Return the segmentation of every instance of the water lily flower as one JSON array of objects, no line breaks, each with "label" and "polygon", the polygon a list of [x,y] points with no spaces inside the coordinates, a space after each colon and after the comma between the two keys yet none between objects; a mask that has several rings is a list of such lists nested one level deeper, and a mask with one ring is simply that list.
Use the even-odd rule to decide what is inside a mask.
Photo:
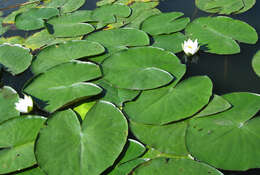
[{"label": "water lily flower", "polygon": [[30,113],[28,112],[32,111],[33,107],[33,101],[31,97],[24,94],[24,98],[19,98],[18,102],[16,103],[15,104],[17,110],[22,113]]},{"label": "water lily flower", "polygon": [[184,43],[182,45],[183,50],[187,56],[191,56],[193,55],[199,50],[200,46],[198,44],[197,38],[194,42],[190,39],[186,40],[188,41],[184,41]]}]

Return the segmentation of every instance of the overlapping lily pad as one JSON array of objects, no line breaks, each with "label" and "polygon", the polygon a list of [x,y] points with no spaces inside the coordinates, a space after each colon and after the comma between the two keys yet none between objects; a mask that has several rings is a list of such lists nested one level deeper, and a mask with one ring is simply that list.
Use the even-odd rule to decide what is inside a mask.
[{"label": "overlapping lily pad", "polygon": [[202,10],[207,12],[212,13],[224,14],[228,15],[232,13],[242,13],[248,10],[253,7],[256,1],[257,0],[195,0],[196,4],[197,7]]},{"label": "overlapping lily pad", "polygon": [[14,117],[19,116],[19,110],[18,112],[15,108],[15,103],[18,102],[19,96],[15,90],[10,87],[6,86],[5,86],[0,89],[0,112],[1,110],[0,117],[0,123],[1,123],[6,120],[10,119]]},{"label": "overlapping lily pad", "polygon": [[0,174],[4,174],[27,168],[36,164],[36,160],[34,154],[34,143],[38,133],[41,128],[42,128],[45,121],[45,118],[37,116],[24,116],[20,117],[14,118],[5,122],[0,125]]},{"label": "overlapping lily pad", "polygon": [[258,51],[255,55],[253,59],[252,64],[254,70],[256,74],[260,77],[260,51]]},{"label": "overlapping lily pad", "polygon": [[32,60],[32,55],[30,54],[30,50],[27,48],[23,47],[20,45],[19,45],[4,44],[0,45],[0,63],[4,65],[7,69],[7,71],[11,72],[14,75],[21,73],[27,69],[30,65]]},{"label": "overlapping lily pad", "polygon": [[259,127],[260,121],[260,116],[254,117],[254,115],[260,110],[260,96],[257,94],[245,93],[233,93],[222,96],[232,104],[232,108],[226,111],[206,117],[195,118],[190,121],[187,133],[187,145],[188,149],[194,157],[215,167],[228,170],[246,170],[252,168],[259,168],[260,151],[257,151],[260,145],[260,131]]},{"label": "overlapping lily pad", "polygon": [[[124,147],[127,137],[128,130],[127,126],[127,122],[120,110],[118,109],[110,103],[103,101],[99,101],[88,113],[81,126],[76,115],[70,110],[63,111],[55,114],[47,122],[48,126],[40,132],[40,136],[37,143],[36,152],[37,159],[40,166],[48,175],[54,175],[61,174],[65,175],[78,174],[86,174],[97,175],[102,173],[107,168],[112,165]],[[49,142],[50,139],[54,141]]]},{"label": "overlapping lily pad", "polygon": [[248,24],[244,22],[230,18],[230,17],[219,16],[217,17],[204,17],[198,18],[188,25],[185,31],[187,36],[193,39],[198,39],[199,43],[207,48],[206,52],[220,54],[234,54],[240,52],[240,47],[236,41],[249,44],[254,44],[258,41],[258,36],[254,28]]},{"label": "overlapping lily pad", "polygon": [[86,41],[82,40],[83,41],[72,40],[74,41],[69,41],[49,46],[44,49],[38,54],[36,59],[33,63],[32,66],[32,70],[34,74],[38,74],[47,70],[50,68],[63,63],[68,62],[71,60],[77,59],[85,57],[97,55],[102,53],[106,50],[99,43]]},{"label": "overlapping lily pad", "polygon": [[37,167],[38,168],[34,168],[20,173],[16,173],[19,175],[46,175],[41,169]]},{"label": "overlapping lily pad", "polygon": [[183,119],[190,117],[196,113],[201,109],[207,104],[212,93],[212,82],[208,77],[204,76],[199,76],[195,77],[192,77],[180,83],[175,87],[174,84],[163,88],[153,90],[145,91],[142,93],[136,101],[127,103],[124,108],[124,111],[128,114],[129,118],[135,122],[146,124],[155,124],[160,125]]},{"label": "overlapping lily pad", "polygon": [[143,30],[151,35],[169,34],[183,30],[190,21],[190,19],[186,17],[185,18],[181,18],[184,14],[180,12],[171,12],[169,13],[163,13],[156,15],[150,17],[143,22],[141,28]]},{"label": "overlapping lily pad", "polygon": [[153,159],[143,164],[134,170],[132,174],[135,175],[148,175],[146,174],[153,175],[167,175],[171,174],[178,175],[189,175],[193,174],[200,175],[204,175],[208,174],[215,175],[223,175],[223,174],[214,168],[207,165],[206,164],[187,159],[176,159],[160,158],[156,158],[158,159]]},{"label": "overlapping lily pad", "polygon": [[85,83],[83,82],[91,80],[101,77],[101,72],[99,66],[93,63],[76,61],[70,61],[72,62],[65,63],[57,66],[38,76],[31,81],[29,85],[27,85],[24,91],[29,94],[41,101],[37,103],[41,108],[49,112],[53,112],[62,107],[68,104],[83,98],[88,98],[92,96],[96,95],[102,92],[102,89],[96,85],[92,83]]},{"label": "overlapping lily pad", "polygon": [[178,58],[174,54],[170,53],[158,48],[150,47],[141,47],[139,48],[134,48],[119,52],[110,56],[102,65],[104,73],[104,79],[106,80],[116,87],[128,89],[139,90],[151,89],[163,86],[172,82],[175,78],[175,74],[177,74],[176,76],[181,72],[182,72],[185,66],[181,64]]},{"label": "overlapping lily pad", "polygon": [[45,7],[58,8],[60,9],[61,13],[65,13],[72,12],[78,9],[79,8],[83,5],[84,5],[84,4],[86,0],[48,0],[44,2],[44,5]]}]

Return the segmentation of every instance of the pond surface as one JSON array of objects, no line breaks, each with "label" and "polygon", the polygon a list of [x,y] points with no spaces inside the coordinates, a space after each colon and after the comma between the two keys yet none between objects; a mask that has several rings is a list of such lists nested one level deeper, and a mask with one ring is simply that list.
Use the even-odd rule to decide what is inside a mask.
[{"label": "pond surface", "polygon": [[[206,75],[210,77],[214,85],[214,92],[220,95],[231,92],[240,92],[244,91],[258,93],[260,94],[260,78],[254,72],[251,65],[252,59],[254,55],[260,48],[260,42],[258,42],[254,45],[249,45],[240,43],[241,53],[239,54],[224,56],[217,55],[200,52],[198,60],[188,64],[186,77],[197,75]],[[158,7],[161,11],[166,12],[178,11],[183,13],[192,19],[202,16],[207,16],[211,15],[196,9],[194,0],[163,0]],[[255,28],[258,33],[260,32],[259,14],[260,8],[260,3],[256,3],[254,7],[248,11],[242,14],[232,16],[232,18],[238,19],[246,22]],[[5,72],[3,83],[13,87],[19,91],[30,76],[30,71],[16,77],[14,77]],[[0,8],[2,8],[19,3],[26,2],[23,0],[0,0]],[[227,172],[223,172],[227,175],[255,175],[260,174],[260,170],[251,170],[243,173]],[[98,0],[87,0],[87,3],[80,9],[93,9],[97,7],[95,5]],[[26,33],[14,30],[5,34],[5,36],[21,35],[26,36],[30,35],[30,33]],[[5,10],[3,15],[6,15],[12,11],[10,10]],[[177,54],[179,58],[183,58],[183,53]],[[12,84],[18,80],[19,78],[19,84]]]}]

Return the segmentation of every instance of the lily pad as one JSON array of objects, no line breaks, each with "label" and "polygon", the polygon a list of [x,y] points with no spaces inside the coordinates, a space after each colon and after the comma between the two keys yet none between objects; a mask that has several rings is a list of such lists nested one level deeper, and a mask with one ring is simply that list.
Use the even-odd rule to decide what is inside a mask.
[{"label": "lily pad", "polygon": [[59,14],[59,12],[57,9],[53,8],[33,8],[21,14],[18,14],[15,19],[15,24],[18,29],[29,31],[27,30],[34,30],[42,28],[45,26],[44,21],[46,19],[48,19]]},{"label": "lily pad", "polygon": [[201,10],[211,13],[225,14],[228,15],[232,13],[241,13],[246,11],[253,7],[256,1],[254,0],[196,0],[196,6]]},{"label": "lily pad", "polygon": [[49,0],[44,2],[44,6],[54,8],[59,8],[61,13],[65,13],[72,12],[78,9],[82,6],[83,6],[86,0]]},{"label": "lily pad", "polygon": [[76,114],[70,110],[55,113],[52,118],[47,121],[47,127],[41,130],[39,138],[36,145],[36,156],[40,167],[49,175],[55,175],[60,174],[64,175],[79,174],[86,174],[97,175],[102,173],[106,169],[112,165],[122,150],[126,142],[128,130],[127,122],[120,110],[108,102],[101,101],[92,107],[81,125],[77,118]]},{"label": "lily pad", "polygon": [[47,22],[47,28],[50,34],[51,34],[56,37],[72,37],[81,36],[89,33],[95,30],[95,29],[91,24],[85,23],[83,23],[89,21],[93,21],[91,18],[92,11],[82,10],[81,11],[77,11],[73,13],[71,13],[65,14],[61,16],[55,17],[51,19]]},{"label": "lily pad", "polygon": [[122,51],[112,55],[102,63],[102,66],[104,74],[104,79],[106,80],[116,87],[121,88],[136,90],[143,90],[156,88],[168,84],[174,80],[176,71],[178,75],[183,69],[184,65],[182,65],[177,57],[173,54],[169,52],[164,51],[161,49],[153,47],[141,47],[137,48],[132,48],[125,51]]},{"label": "lily pad", "polygon": [[231,103],[233,107],[226,111],[206,117],[195,118],[190,121],[187,133],[187,146],[192,155],[199,160],[207,163],[217,168],[228,170],[238,170],[243,171],[252,168],[260,168],[259,161],[260,163],[260,152],[257,151],[260,145],[260,135],[259,137],[260,129],[259,127],[260,123],[260,117],[253,117],[260,110],[260,96],[257,94],[253,94],[245,92],[243,93],[233,93],[222,96]]},{"label": "lily pad", "polygon": [[19,175],[46,175],[41,169],[37,167],[38,168],[35,168],[28,170],[25,171],[20,173],[16,173]]},{"label": "lily pad", "polygon": [[109,4],[111,4],[117,0],[101,0],[96,3],[97,6],[101,6]]},{"label": "lily pad", "polygon": [[72,109],[75,111],[79,114],[82,120],[84,120],[86,116],[86,115],[91,108],[96,104],[96,101],[90,101],[92,102],[87,102],[80,105]]},{"label": "lily pad", "polygon": [[170,12],[168,13],[163,13],[156,15],[150,17],[145,20],[142,24],[141,29],[151,35],[169,34],[183,30],[190,21],[190,19],[186,17],[185,18],[181,18],[184,14],[180,12]]},{"label": "lily pad", "polygon": [[170,154],[176,156],[187,156],[188,154],[185,143],[185,138],[187,126],[187,122],[177,122],[177,123],[160,126],[161,125],[145,125],[140,123],[136,123],[132,121],[131,120],[130,125],[131,130],[136,137],[143,143],[147,145],[152,148],[156,149],[161,152],[166,154]]},{"label": "lily pad", "polygon": [[152,46],[157,47],[159,47],[172,52],[174,53],[178,53],[182,51],[183,51],[182,46],[182,45],[187,38],[186,36],[179,32],[177,33],[170,34],[166,35],[163,35],[153,36],[154,42]]},{"label": "lily pad", "polygon": [[22,116],[24,117],[19,117],[11,119],[5,122],[0,125],[0,174],[4,174],[12,172],[26,168],[36,164],[36,160],[34,154],[34,143],[40,129],[42,128],[45,121],[45,118],[38,116]]},{"label": "lily pad", "polygon": [[21,46],[21,45],[2,44],[1,46],[0,44],[0,63],[4,65],[7,69],[7,71],[8,71],[14,75],[24,72],[30,65],[32,60],[32,56],[29,49]]},{"label": "lily pad", "polygon": [[53,45],[50,46],[43,49],[37,56],[36,60],[33,62],[32,67],[32,71],[34,74],[38,74],[43,72],[49,69],[50,68],[63,63],[69,62],[70,60],[79,59],[85,57],[97,55],[102,53],[105,51],[104,47],[99,44],[100,43],[86,41],[82,40],[72,40],[74,41],[69,41]]},{"label": "lily pad", "polygon": [[57,66],[40,75],[35,78],[28,84],[24,90],[27,93],[42,101],[37,103],[41,108],[49,112],[53,112],[62,107],[77,100],[84,98],[88,98],[92,96],[96,95],[102,92],[102,89],[96,85],[92,83],[85,83],[83,82],[91,80],[101,77],[101,71],[99,66],[93,63],[77,61],[70,61],[72,62],[65,63]]},{"label": "lily pad", "polygon": [[248,24],[244,22],[230,18],[230,17],[219,16],[217,17],[203,17],[195,19],[194,21],[187,26],[185,31],[187,36],[193,39],[198,39],[199,45],[205,45],[207,48],[206,52],[218,54],[234,54],[240,52],[240,47],[236,41],[249,44],[254,44],[258,41],[258,36],[254,28]]},{"label": "lily pad", "polygon": [[255,55],[253,59],[252,64],[254,70],[256,74],[260,77],[260,51],[258,51]]},{"label": "lily pad", "polygon": [[25,40],[23,37],[19,36],[13,36],[11,37],[6,37],[8,38],[2,37],[0,39],[0,44],[9,43],[10,44],[14,44],[12,45],[17,44],[22,44],[20,45],[24,44]]},{"label": "lily pad", "polygon": [[126,103],[124,109],[130,119],[135,122],[146,124],[152,124],[161,125],[176,121],[190,117],[196,113],[201,109],[207,104],[212,93],[212,83],[210,79],[206,76],[199,76],[193,77],[183,81],[176,86],[174,85],[170,85],[166,87],[158,89],[146,91],[143,92],[136,101]]},{"label": "lily pad", "polygon": [[135,175],[148,175],[146,174],[153,175],[167,175],[171,174],[178,175],[192,175],[190,174],[199,175],[204,175],[208,174],[215,175],[224,175],[216,169],[207,165],[206,164],[187,159],[176,159],[160,158],[156,158],[158,159],[153,159],[143,164],[134,170],[132,174]]},{"label": "lily pad", "polygon": [[0,112],[1,110],[0,117],[0,123],[1,123],[6,120],[10,119],[14,117],[19,116],[19,111],[17,111],[15,107],[15,103],[18,102],[19,98],[19,96],[15,90],[10,87],[6,86],[5,86],[0,89]]}]

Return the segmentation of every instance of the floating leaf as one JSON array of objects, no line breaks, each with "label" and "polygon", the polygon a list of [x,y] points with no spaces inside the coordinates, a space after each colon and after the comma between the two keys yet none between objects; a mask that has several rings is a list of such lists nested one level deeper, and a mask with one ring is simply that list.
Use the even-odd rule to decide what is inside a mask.
[{"label": "floating leaf", "polygon": [[86,115],[91,108],[96,104],[96,101],[94,101],[90,102],[84,103],[74,108],[74,112],[75,110],[80,116],[82,120],[84,120]]},{"label": "floating leaf", "polygon": [[19,175],[47,175],[39,168],[32,168],[34,169],[27,170],[21,173],[16,173]]},{"label": "floating leaf", "polygon": [[253,59],[252,64],[254,70],[256,74],[260,77],[260,51],[258,51],[255,55]]},{"label": "floating leaf", "polygon": [[177,57],[173,54],[169,52],[163,51],[162,49],[151,47],[141,47],[139,48],[134,48],[119,52],[110,56],[109,59],[105,60],[102,66],[104,73],[104,79],[106,80],[116,87],[129,89],[136,90],[141,90],[157,88],[167,84],[174,80],[175,72],[183,70],[184,65],[182,65]]},{"label": "floating leaf", "polygon": [[196,76],[183,81],[176,86],[170,85],[166,87],[158,89],[146,91],[142,92],[142,93],[136,101],[132,102],[126,103],[124,110],[127,114],[129,118],[135,122],[146,124],[156,124],[160,125],[187,118],[193,115],[197,112],[204,106],[208,103],[210,97],[212,92],[212,82],[208,77],[204,76]]},{"label": "floating leaf", "polygon": [[99,43],[79,40],[78,41],[74,40],[73,41],[69,41],[47,47],[40,52],[35,60],[32,65],[32,70],[34,74],[38,74],[45,71],[50,68],[63,63],[68,62],[71,60],[77,59],[85,57],[97,55],[102,53],[106,50]]},{"label": "floating leaf", "polygon": [[207,48],[206,52],[220,54],[234,54],[240,52],[240,48],[238,44],[235,40],[244,43],[250,44],[254,44],[258,41],[258,36],[254,28],[244,22],[230,18],[230,17],[219,16],[217,17],[204,17],[198,18],[191,23],[186,27],[186,35],[193,39],[198,39],[200,45],[205,45]]},{"label": "floating leaf", "polygon": [[101,6],[109,4],[111,4],[117,0],[101,0],[96,3],[97,6]]},{"label": "floating leaf", "polygon": [[182,50],[182,45],[187,38],[186,36],[179,32],[177,33],[175,33],[167,35],[163,35],[153,36],[154,42],[152,46],[159,47],[172,52],[175,53],[181,52],[183,49]]},{"label": "floating leaf", "polygon": [[31,166],[37,163],[34,154],[34,143],[38,133],[41,128],[42,128],[45,121],[45,118],[37,116],[22,116],[24,117],[19,117],[11,119],[5,122],[0,125],[0,174],[4,174],[23,169]]},{"label": "floating leaf", "polygon": [[196,6],[201,10],[211,13],[225,14],[228,15],[232,13],[241,13],[246,11],[251,8],[255,4],[255,0],[196,0]]},{"label": "floating leaf", "polygon": [[96,85],[92,83],[84,83],[82,82],[95,79],[101,76],[101,72],[99,66],[93,63],[76,61],[70,61],[72,62],[65,63],[57,66],[38,76],[30,82],[30,84],[23,90],[27,93],[37,98],[43,102],[45,106],[39,104],[40,107],[49,112],[53,112],[62,107],[79,99],[88,98],[97,94],[101,93],[102,89]]},{"label": "floating leaf", "polygon": [[172,124],[160,126],[161,125],[145,125],[140,123],[136,123],[132,121],[131,120],[130,125],[131,130],[136,137],[145,144],[160,151],[160,152],[173,155],[176,156],[187,156],[188,154],[185,143],[185,138],[187,126],[187,122],[179,122]]},{"label": "floating leaf", "polygon": [[73,40],[77,40],[81,39],[79,37],[69,38],[55,38],[53,35],[49,34],[47,30],[43,30],[39,32],[38,32],[31,36],[27,38],[24,44],[25,46],[34,50],[40,48],[44,46],[49,46],[54,44],[61,43],[67,41]]},{"label": "floating leaf", "polygon": [[217,113],[222,112],[231,108],[231,104],[222,97],[217,95],[214,95],[213,99],[209,102],[209,103],[202,111],[197,114],[196,113],[196,117],[202,117],[212,115]]},{"label": "floating leaf", "polygon": [[104,89],[105,89],[105,94],[103,98],[102,96],[102,99],[113,103],[120,107],[123,106],[123,103],[129,101],[133,100],[140,92],[138,91],[125,89],[117,88],[113,86],[109,83],[103,79],[101,79],[94,82],[94,83],[100,86]]},{"label": "floating leaf", "polygon": [[217,168],[229,170],[246,170],[252,168],[259,168],[260,156],[260,152],[257,151],[260,145],[259,132],[260,134],[260,117],[251,118],[260,110],[260,95],[248,93],[233,93],[222,96],[231,103],[233,107],[227,111],[206,117],[195,118],[190,121],[187,133],[187,146],[192,155],[199,160],[208,163]]},{"label": "floating leaf", "polygon": [[55,8],[59,8],[61,13],[66,13],[74,11],[81,7],[83,4],[84,6],[85,0],[49,0],[45,2],[44,1],[44,5],[47,7]]},{"label": "floating leaf", "polygon": [[181,18],[184,14],[180,12],[172,12],[168,13],[163,13],[156,15],[152,16],[145,20],[142,24],[141,29],[150,34],[153,35],[168,34],[176,32],[183,30],[190,21],[190,19],[188,18]]},{"label": "floating leaf", "polygon": [[10,119],[14,117],[19,116],[19,112],[17,111],[15,107],[15,103],[18,102],[19,98],[19,96],[15,90],[10,87],[6,86],[5,86],[0,89],[0,112],[1,110],[0,117],[0,123],[1,123],[6,120]]},{"label": "floating leaf", "polygon": [[65,14],[61,16],[55,17],[49,20],[47,23],[49,33],[56,37],[72,37],[81,36],[89,33],[95,30],[95,29],[91,24],[85,23],[83,23],[89,21],[93,21],[91,18],[91,12],[93,11],[82,10],[80,11],[79,11],[72,13]]},{"label": "floating leaf", "polygon": [[23,37],[19,36],[14,36],[6,38],[2,37],[0,39],[0,44],[8,43],[11,44],[22,44],[20,45],[24,44],[24,40],[25,40]]},{"label": "floating leaf", "polygon": [[32,60],[32,55],[30,54],[30,50],[27,48],[25,48],[20,45],[3,44],[1,45],[0,46],[0,63],[7,67],[7,70],[13,74],[14,75],[21,73],[27,69],[30,65]]},{"label": "floating leaf", "polygon": [[81,126],[75,113],[70,110],[55,113],[53,117],[47,121],[47,127],[41,130],[39,138],[36,147],[36,154],[39,165],[48,175],[55,175],[60,174],[64,175],[79,174],[86,174],[97,175],[102,173],[106,169],[112,165],[124,147],[127,137],[128,130],[127,126],[127,122],[122,113],[114,106],[110,103],[103,101],[101,101],[94,105],[88,113]]},{"label": "floating leaf", "polygon": [[213,175],[223,175],[223,174],[214,168],[202,163],[187,159],[173,159],[161,158],[157,158],[144,163],[133,171],[132,175],[167,175],[171,174],[178,175],[192,175],[190,174],[199,175],[204,175],[208,174]]},{"label": "floating leaf", "polygon": [[44,20],[47,19],[48,19],[59,14],[59,12],[57,9],[53,8],[33,8],[21,14],[18,14],[15,19],[15,24],[18,29],[29,31],[27,30],[34,30],[39,29],[44,27]]}]

